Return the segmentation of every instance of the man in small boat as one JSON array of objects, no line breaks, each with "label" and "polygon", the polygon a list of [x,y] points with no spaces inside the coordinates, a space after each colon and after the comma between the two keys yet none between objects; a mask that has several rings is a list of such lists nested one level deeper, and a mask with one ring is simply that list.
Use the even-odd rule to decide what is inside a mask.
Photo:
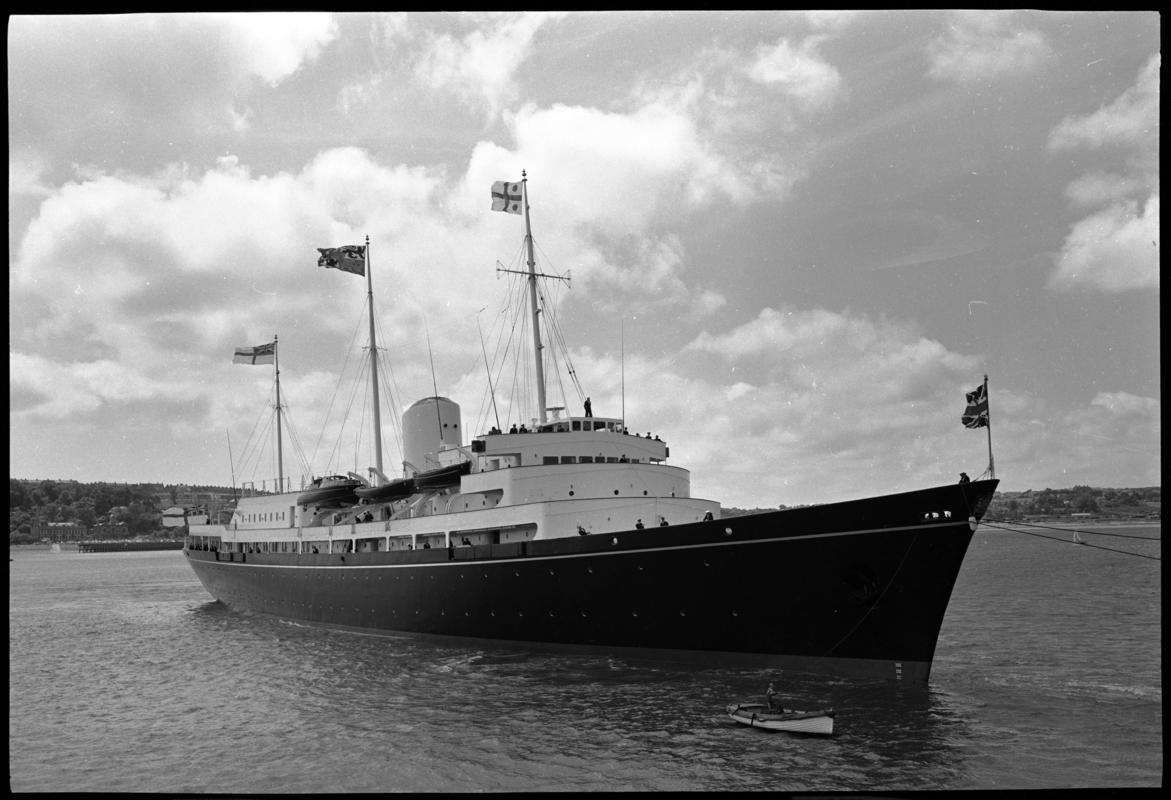
[{"label": "man in small boat", "polygon": [[783,713],[784,711],[781,700],[774,688],[774,685],[770,682],[766,691],[766,698],[769,711],[774,711],[778,713]]},{"label": "man in small boat", "polygon": [[966,472],[961,472],[960,477],[959,484],[966,484],[970,483],[970,479]]}]

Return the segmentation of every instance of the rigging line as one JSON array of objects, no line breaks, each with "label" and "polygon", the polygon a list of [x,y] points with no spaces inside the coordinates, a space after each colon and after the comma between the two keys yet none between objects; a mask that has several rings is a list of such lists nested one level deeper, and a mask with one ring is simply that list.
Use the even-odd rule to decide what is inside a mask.
[{"label": "rigging line", "polygon": [[[351,416],[354,406],[354,401],[360,392],[369,387],[363,385],[358,375],[354,376],[350,397],[342,417],[341,426],[333,449],[327,462],[327,466],[333,463],[334,458],[336,454],[339,471],[342,467],[341,456],[345,430]],[[356,436],[360,438],[361,431],[359,422],[359,430]]]},{"label": "rigging line", "polygon": [[297,455],[300,459],[302,468],[307,468],[307,462],[293,423],[289,406],[286,401],[282,406],[280,413],[283,413],[290,441]]},{"label": "rigging line", "polygon": [[256,475],[261,469],[261,461],[264,454],[264,447],[263,442],[267,441],[268,435],[272,428],[272,418],[271,414],[265,414],[264,425],[260,431],[254,445],[245,455],[244,466],[249,469],[253,477],[254,483]]},{"label": "rigging line", "polygon": [[291,414],[286,414],[286,418],[289,424],[289,431],[290,439],[297,454],[300,459],[300,465],[302,472],[302,477],[310,471],[309,463],[305,457],[304,450],[299,437],[292,423]]},{"label": "rigging line", "polygon": [[334,407],[334,403],[338,396],[354,347],[355,342],[363,321],[365,312],[364,307],[359,315],[349,345],[346,350],[346,355],[329,401],[323,421],[319,429],[318,437],[311,455],[311,463],[316,460],[318,451],[323,439]]},{"label": "rigging line", "polygon": [[[402,393],[394,373],[391,360],[387,354],[388,347],[384,346],[378,349],[380,363],[385,369],[379,369],[379,378],[382,386],[386,389],[388,408],[390,415],[392,428],[401,449],[401,419],[397,409],[402,407]],[[391,341],[383,329],[380,321],[376,320],[380,341],[387,342]]]},{"label": "rigging line", "polygon": [[241,474],[246,474],[245,470],[253,458],[253,450],[261,448],[262,434],[258,435],[258,430],[263,422],[267,419],[271,422],[271,416],[266,409],[259,413],[245,442],[241,454]]},{"label": "rigging line", "polygon": [[1100,546],[1086,542],[1073,542],[1067,539],[1050,536],[1030,531],[1025,531],[987,523],[981,523],[989,527],[1014,533],[1055,541],[1060,543],[1101,550],[1109,552],[1157,561],[1161,561],[1161,557]]},{"label": "rigging line", "polygon": [[1152,537],[1106,532],[1099,529],[1081,529],[1056,527],[1024,522],[1008,520],[986,520],[990,523],[995,523],[1008,526],[1024,526],[1069,533],[1078,533],[1090,535],[1153,541],[1161,541],[1161,537]]},{"label": "rigging line", "polygon": [[550,343],[548,357],[549,371],[556,376],[558,388],[563,402],[568,412],[569,400],[565,388],[561,370],[557,368],[557,354],[559,349],[563,354],[567,372],[573,377],[573,371],[556,316],[555,306],[543,283],[538,291],[545,314],[545,325]]},{"label": "rigging line", "polygon": [[431,374],[433,386],[433,395],[436,399],[435,408],[436,412],[437,434],[440,442],[443,442],[443,426],[440,408],[438,401],[439,396],[438,392],[432,348],[429,336],[429,329],[424,318],[424,331],[427,344]]}]

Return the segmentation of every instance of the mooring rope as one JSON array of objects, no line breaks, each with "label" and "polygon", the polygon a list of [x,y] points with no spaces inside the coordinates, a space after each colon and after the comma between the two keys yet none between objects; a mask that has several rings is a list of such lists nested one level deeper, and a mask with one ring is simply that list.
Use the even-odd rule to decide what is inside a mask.
[{"label": "mooring rope", "polygon": [[1083,541],[1078,542],[1029,530],[1022,530],[1015,526],[1020,525],[1070,533],[1076,533],[1096,536],[1106,535],[1150,541],[1162,541],[1157,538],[1114,533],[1112,534],[1096,530],[1092,531],[1045,526],[1026,523],[995,521],[991,522],[984,520],[980,524],[987,527],[1055,541],[1063,543],[1157,561],[1161,561],[1161,557],[1107,547]]}]

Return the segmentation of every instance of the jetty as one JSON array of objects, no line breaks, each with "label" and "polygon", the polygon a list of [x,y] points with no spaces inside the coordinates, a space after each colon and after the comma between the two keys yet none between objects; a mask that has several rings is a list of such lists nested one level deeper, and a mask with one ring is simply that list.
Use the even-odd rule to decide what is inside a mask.
[{"label": "jetty", "polygon": [[78,553],[157,551],[162,550],[183,550],[183,540],[163,540],[141,541],[122,540],[118,541],[91,541],[78,543]]}]

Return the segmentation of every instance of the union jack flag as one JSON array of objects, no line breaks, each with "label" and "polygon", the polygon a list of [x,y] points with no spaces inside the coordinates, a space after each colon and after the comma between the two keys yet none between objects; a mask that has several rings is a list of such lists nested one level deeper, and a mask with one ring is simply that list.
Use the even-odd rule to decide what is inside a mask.
[{"label": "union jack flag", "polygon": [[492,210],[518,214],[522,213],[522,191],[520,183],[514,183],[499,181],[492,185]]},{"label": "union jack flag", "polygon": [[989,426],[989,409],[986,391],[986,384],[982,384],[974,390],[966,393],[967,406],[961,420],[965,427],[972,429]]}]

